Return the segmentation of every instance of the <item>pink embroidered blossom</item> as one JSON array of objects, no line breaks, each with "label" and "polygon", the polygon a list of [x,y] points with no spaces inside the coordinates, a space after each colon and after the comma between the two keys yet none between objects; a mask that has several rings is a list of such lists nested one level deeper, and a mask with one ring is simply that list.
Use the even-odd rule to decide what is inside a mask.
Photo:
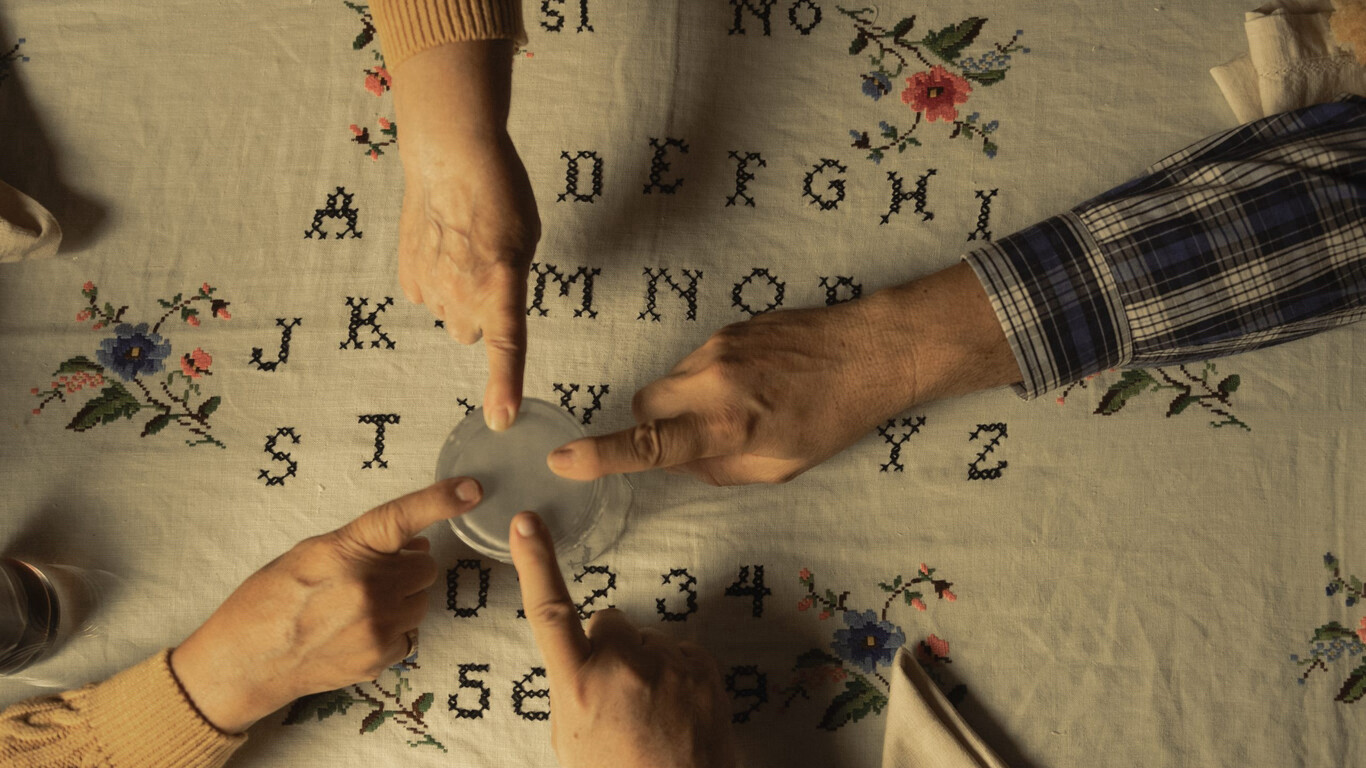
[{"label": "pink embroidered blossom", "polygon": [[200,321],[197,315],[191,314],[186,318],[186,322],[193,327],[200,327]]},{"label": "pink embroidered blossom", "polygon": [[806,568],[802,568],[799,572],[799,577],[801,581],[809,581],[811,578],[811,572]]},{"label": "pink embroidered blossom", "polygon": [[946,70],[942,65],[936,65],[928,72],[917,73],[905,81],[909,87],[902,92],[901,99],[915,111],[924,113],[927,120],[931,123],[941,119],[947,122],[955,121],[958,116],[956,105],[966,102],[972,91],[972,87],[967,80]]},{"label": "pink embroidered blossom", "polygon": [[180,362],[183,373],[189,378],[200,378],[203,374],[208,373],[212,362],[212,357],[200,348],[196,348],[193,352],[183,355]]},{"label": "pink embroidered blossom", "polygon": [[941,597],[942,597],[950,602],[955,602],[957,599],[956,595],[951,591],[947,589],[943,589],[941,593]]},{"label": "pink embroidered blossom", "polygon": [[219,309],[216,313],[217,317],[224,320],[228,320],[232,319],[232,315],[230,313],[227,309]]},{"label": "pink embroidered blossom", "polygon": [[926,637],[926,642],[934,656],[941,658],[947,657],[950,651],[948,642],[940,638],[933,634]]},{"label": "pink embroidered blossom", "polygon": [[206,282],[202,284],[201,289],[201,294],[207,295],[211,293],[212,289],[210,285]]},{"label": "pink embroidered blossom", "polygon": [[356,124],[352,124],[348,127],[354,135],[358,137],[362,134],[362,129]]},{"label": "pink embroidered blossom", "polygon": [[95,287],[92,281],[88,281],[83,284],[82,290],[87,293],[93,291]]},{"label": "pink embroidered blossom", "polygon": [[812,599],[808,597],[799,601],[797,605],[797,609],[803,612],[807,610],[811,607],[813,603]]},{"label": "pink embroidered blossom", "polygon": [[35,415],[40,415],[41,413],[41,409],[34,408],[31,412]]},{"label": "pink embroidered blossom", "polygon": [[379,154],[378,150],[373,149],[369,152],[369,156],[373,161],[377,161]]},{"label": "pink embroidered blossom", "polygon": [[1356,630],[1358,636],[1362,643],[1366,643],[1366,616],[1363,616],[1360,622],[1360,628]]},{"label": "pink embroidered blossom", "polygon": [[926,564],[922,562],[919,566],[919,572],[924,575],[929,575],[929,570]]},{"label": "pink embroidered blossom", "polygon": [[373,70],[367,70],[367,75],[365,81],[365,88],[375,96],[382,96],[385,91],[390,87],[390,75],[384,67],[377,67]]},{"label": "pink embroidered blossom", "polygon": [[97,323],[92,326],[92,330],[99,330],[104,327],[102,323]]},{"label": "pink embroidered blossom", "polygon": [[1056,398],[1056,403],[1061,406],[1061,405],[1065,405],[1065,398],[1061,396],[1060,396]]},{"label": "pink embroidered blossom", "polygon": [[76,322],[84,322],[90,319],[92,315],[91,310],[83,310],[76,315]]},{"label": "pink embroidered blossom", "polygon": [[30,389],[30,391],[32,395],[38,395],[40,390],[36,387]]},{"label": "pink embroidered blossom", "polygon": [[911,602],[912,606],[919,611],[923,611],[927,610],[926,606],[923,601],[919,598],[913,598]]},{"label": "pink embroidered blossom", "polygon": [[381,129],[386,130],[390,129],[391,125],[391,121],[384,117],[380,117],[377,122]]},{"label": "pink embroidered blossom", "polygon": [[831,617],[831,613],[828,611],[823,611],[818,615],[818,619],[823,620],[829,619]]}]

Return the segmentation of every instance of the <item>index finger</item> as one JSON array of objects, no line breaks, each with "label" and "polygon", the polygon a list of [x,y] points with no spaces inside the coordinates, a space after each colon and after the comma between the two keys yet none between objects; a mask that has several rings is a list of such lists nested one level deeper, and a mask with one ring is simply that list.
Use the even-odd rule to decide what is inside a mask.
[{"label": "index finger", "polygon": [[488,358],[489,376],[484,399],[484,410],[488,426],[496,431],[508,428],[515,420],[521,404],[527,339],[526,322],[526,275],[499,278],[502,283],[490,299],[492,306],[482,326],[483,338]]},{"label": "index finger", "polygon": [[741,441],[734,431],[718,427],[718,422],[694,412],[685,412],[673,417],[649,420],[629,429],[606,435],[575,440],[555,450],[547,459],[550,469],[558,475],[575,480],[590,481],[609,474],[627,473],[667,467],[735,452],[741,447]]},{"label": "index finger", "polygon": [[591,648],[558,566],[553,545],[546,528],[534,513],[522,512],[512,520],[509,535],[511,554],[519,578],[524,610],[553,686],[556,680],[575,673],[589,657]]},{"label": "index finger", "polygon": [[470,478],[447,478],[423,489],[385,503],[361,515],[338,530],[337,534],[369,550],[383,554],[397,553],[424,529],[433,523],[465,513],[474,507],[482,497],[482,490],[477,481]]}]

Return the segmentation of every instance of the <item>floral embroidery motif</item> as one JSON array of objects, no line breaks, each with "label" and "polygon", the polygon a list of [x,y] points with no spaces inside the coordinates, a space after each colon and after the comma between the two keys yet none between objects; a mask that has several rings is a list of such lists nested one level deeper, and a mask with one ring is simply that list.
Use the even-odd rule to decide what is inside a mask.
[{"label": "floral embroidery motif", "polygon": [[[414,656],[391,667],[377,680],[356,684],[337,690],[303,697],[295,701],[286,714],[283,725],[294,725],[307,722],[315,714],[318,722],[334,715],[346,716],[352,707],[362,705],[369,709],[359,724],[359,734],[373,733],[387,722],[393,722],[407,732],[405,736],[407,745],[413,748],[432,746],[444,752],[449,752],[446,746],[432,736],[424,717],[436,699],[433,692],[424,692],[411,699],[406,699],[414,692],[406,673],[419,668]],[[392,675],[392,682],[386,686],[385,679],[387,675]]]},{"label": "floral embroidery motif", "polygon": [[27,62],[31,59],[27,56],[20,55],[19,50],[26,42],[26,38],[19,38],[14,46],[7,51],[0,55],[0,84],[2,84],[8,79],[15,64],[22,62]]},{"label": "floral embroidery motif", "polygon": [[[977,86],[988,87],[1003,81],[1010,69],[1013,56],[1031,51],[1018,43],[1022,29],[1004,43],[996,43],[980,56],[964,56],[965,49],[977,39],[988,19],[975,16],[928,33],[916,41],[906,38],[915,26],[916,16],[904,17],[890,28],[878,25],[878,9],[870,7],[851,9],[837,6],[837,11],[855,24],[856,36],[848,48],[850,55],[866,54],[872,69],[861,75],[861,92],[876,102],[904,85],[899,98],[914,114],[910,127],[902,131],[894,124],[881,120],[876,134],[856,129],[850,130],[854,148],[868,150],[867,158],[878,164],[893,147],[900,153],[923,144],[916,134],[922,123],[942,122],[953,127],[948,138],[981,139],[983,153],[993,159],[1000,149],[993,136],[1001,124],[996,120],[984,121],[976,110],[960,120],[958,107],[968,101]],[[925,68],[907,75],[908,69]]]},{"label": "floral embroidery motif", "polygon": [[[384,148],[397,145],[397,125],[392,119],[382,116],[377,119],[379,138],[372,137],[369,127],[362,128],[356,122],[349,126],[352,136],[351,141],[361,146],[369,158],[375,161],[384,154]],[[371,51],[374,65],[363,69],[365,90],[380,98],[392,88],[392,78],[386,67],[383,54],[376,44]],[[352,49],[358,51],[365,50],[375,43],[377,31],[368,5],[345,1],[344,5],[359,15],[362,28],[352,43]]]},{"label": "floral embroidery motif", "polygon": [[[933,577],[936,570],[922,563],[916,576],[908,581],[898,574],[892,581],[877,584],[888,596],[880,611],[868,610],[860,611],[846,606],[848,591],[837,595],[831,590],[817,591],[813,573],[803,567],[798,578],[808,594],[797,603],[797,609],[804,612],[819,606],[818,619],[824,621],[839,613],[845,626],[834,631],[829,651],[817,648],[799,655],[793,667],[795,680],[782,690],[785,709],[799,696],[808,700],[812,688],[829,683],[843,683],[845,689],[834,697],[817,726],[832,731],[872,714],[880,714],[887,705],[890,682],[880,669],[891,665],[898,649],[906,644],[906,635],[902,628],[888,620],[888,611],[898,600],[918,611],[928,611],[925,601],[930,593],[938,600],[957,601],[950,581]],[[942,687],[948,685],[940,669],[951,662],[948,643],[934,634],[916,644],[915,657],[930,677]],[[967,690],[960,684],[946,694],[956,704]]]},{"label": "floral embroidery motif", "polygon": [[[186,429],[193,437],[185,439],[188,446],[206,445],[226,446],[212,435],[209,419],[222,402],[219,396],[206,397],[196,405],[193,401],[202,395],[199,379],[212,374],[213,357],[199,346],[179,358],[177,363],[168,364],[172,351],[171,342],[161,334],[162,325],[174,315],[191,327],[199,327],[201,306],[206,304],[210,318],[230,320],[229,302],[213,297],[217,290],[206,283],[187,299],[182,293],[169,300],[157,300],[165,312],[155,324],[123,322],[127,306],[115,309],[110,302],[99,303],[97,286],[87,281],[81,291],[90,306],[76,314],[77,323],[91,322],[91,330],[109,329],[113,334],[101,340],[94,352],[95,360],[83,355],[73,356],[59,365],[48,388],[34,387],[29,392],[39,400],[32,414],[39,415],[54,401],[65,403],[68,395],[99,388],[99,392],[80,408],[66,427],[78,433],[125,418],[131,420],[143,409],[157,412],[144,425],[141,438],[156,434],[173,424]],[[137,395],[126,385],[134,385]],[[163,381],[160,375],[169,368]]]},{"label": "floral embroidery motif", "polygon": [[[1120,379],[1110,385],[1102,397],[1094,413],[1108,416],[1116,414],[1135,398],[1143,394],[1169,390],[1176,393],[1165,414],[1169,418],[1187,411],[1193,405],[1199,405],[1205,414],[1219,419],[1208,423],[1213,428],[1236,426],[1250,433],[1252,428],[1232,413],[1231,396],[1240,387],[1241,379],[1237,373],[1220,378],[1215,362],[1206,362],[1198,375],[1194,373],[1185,365],[1168,368],[1123,371]],[[1076,389],[1087,389],[1089,382],[1098,375],[1094,374],[1068,386],[1056,399],[1058,405],[1065,405],[1067,397]]]},{"label": "floral embroidery motif", "polygon": [[[1308,652],[1303,656],[1293,653],[1289,659],[1304,670],[1297,679],[1298,684],[1305,685],[1307,678],[1317,670],[1327,673],[1329,665],[1345,656],[1350,660],[1366,653],[1366,616],[1362,616],[1358,628],[1347,627],[1336,621],[1331,621],[1315,629]],[[1354,575],[1343,578],[1340,563],[1330,551],[1323,556],[1323,564],[1332,576],[1324,591],[1330,599],[1342,593],[1346,607],[1351,608],[1366,599],[1366,588],[1361,579]],[[1350,704],[1366,698],[1366,659],[1363,659],[1348,675],[1334,697],[1335,701]]]}]

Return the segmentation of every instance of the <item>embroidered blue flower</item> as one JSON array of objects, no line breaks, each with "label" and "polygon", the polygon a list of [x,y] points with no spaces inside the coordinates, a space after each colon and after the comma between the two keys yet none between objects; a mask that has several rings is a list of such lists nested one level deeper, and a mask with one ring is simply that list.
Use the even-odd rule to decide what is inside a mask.
[{"label": "embroidered blue flower", "polygon": [[862,89],[863,93],[875,101],[879,100],[883,96],[892,91],[892,84],[887,75],[881,72],[872,72],[862,77]]},{"label": "embroidered blue flower", "polygon": [[842,616],[848,628],[835,631],[832,647],[838,656],[858,666],[865,672],[874,672],[878,666],[884,666],[891,663],[898,648],[905,644],[906,639],[903,631],[892,623],[879,620],[873,610],[861,612],[845,611]]},{"label": "embroidered blue flower", "polygon": [[163,368],[163,361],[170,354],[171,344],[159,335],[148,330],[148,323],[133,325],[123,323],[114,328],[116,336],[102,340],[97,355],[99,362],[125,380],[131,380],[140,375],[159,373]]},{"label": "embroidered blue flower", "polygon": [[1339,585],[1336,583],[1330,583],[1325,587],[1326,597],[1333,597],[1339,590]]}]

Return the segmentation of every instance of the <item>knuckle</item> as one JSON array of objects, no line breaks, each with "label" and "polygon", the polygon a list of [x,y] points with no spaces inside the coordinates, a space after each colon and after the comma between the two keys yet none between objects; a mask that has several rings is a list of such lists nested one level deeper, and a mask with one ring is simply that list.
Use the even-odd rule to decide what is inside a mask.
[{"label": "knuckle", "polygon": [[527,611],[529,619],[539,624],[545,625],[564,624],[577,619],[577,612],[574,606],[564,601],[553,600],[544,602]]},{"label": "knuckle", "polygon": [[664,446],[656,423],[652,421],[637,425],[631,430],[630,435],[631,450],[638,459],[652,467],[658,467],[663,463],[664,455]]}]

